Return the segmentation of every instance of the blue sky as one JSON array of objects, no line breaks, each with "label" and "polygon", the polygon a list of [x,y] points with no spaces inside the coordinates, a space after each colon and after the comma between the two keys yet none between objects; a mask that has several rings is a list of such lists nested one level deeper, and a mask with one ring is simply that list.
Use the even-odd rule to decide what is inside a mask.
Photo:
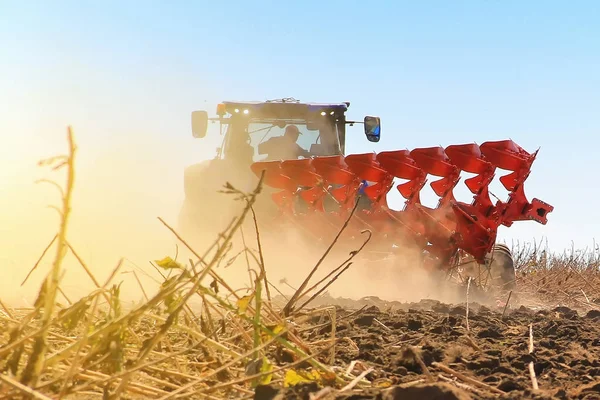
[{"label": "blue sky", "polygon": [[[542,147],[526,186],[527,196],[540,198],[555,206],[546,227],[527,221],[499,231],[501,238],[529,241],[546,237],[554,248],[590,246],[596,235],[600,212],[594,204],[600,193],[596,180],[600,163],[597,153],[600,131],[600,3],[593,1],[564,2],[552,1],[360,1],[146,2],[0,1],[0,126],[4,150],[13,168],[26,168],[19,151],[34,147],[38,153],[63,148],[63,128],[70,123],[78,130],[83,163],[89,167],[106,164],[114,152],[136,149],[136,159],[128,164],[133,170],[149,172],[138,183],[161,179],[178,200],[183,167],[210,153],[215,146],[192,140],[188,113],[203,107],[213,112],[217,101],[228,99],[259,100],[291,96],[304,101],[351,101],[350,116],[360,119],[367,113],[382,117],[382,141],[376,145],[366,141],[359,126],[349,131],[348,153],[423,147],[511,138],[530,152]],[[87,172],[87,177],[100,179],[102,172]],[[151,190],[141,188],[135,193],[147,195]],[[170,154],[160,161],[157,154]]]}]

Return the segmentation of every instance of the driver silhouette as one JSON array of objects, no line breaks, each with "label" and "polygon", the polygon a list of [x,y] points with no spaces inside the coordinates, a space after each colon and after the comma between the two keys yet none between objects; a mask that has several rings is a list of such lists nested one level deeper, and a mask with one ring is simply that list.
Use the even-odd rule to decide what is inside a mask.
[{"label": "driver silhouette", "polygon": [[298,159],[301,155],[307,158],[311,156],[310,152],[302,148],[297,142],[298,138],[301,133],[296,125],[288,125],[283,136],[273,137],[258,146],[259,153],[262,154],[268,153],[266,160],[275,160]]}]

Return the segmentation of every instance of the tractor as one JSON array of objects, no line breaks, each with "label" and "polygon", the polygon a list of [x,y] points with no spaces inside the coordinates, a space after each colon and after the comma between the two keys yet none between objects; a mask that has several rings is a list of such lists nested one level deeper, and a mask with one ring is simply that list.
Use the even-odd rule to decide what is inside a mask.
[{"label": "tractor", "polygon": [[[509,227],[514,221],[531,220],[544,224],[554,207],[537,199],[527,200],[523,186],[537,153],[530,154],[511,140],[489,141],[479,145],[472,143],[405,150],[394,150],[377,153],[346,154],[346,126],[362,125],[368,142],[379,142],[381,137],[381,121],[379,117],[365,116],[362,121],[347,120],[345,115],[351,103],[306,103],[288,98],[258,102],[240,102],[228,101],[217,104],[217,117],[209,117],[207,111],[193,111],[191,117],[193,138],[205,138],[209,122],[218,123],[223,140],[215,158],[187,167],[184,176],[185,200],[180,214],[179,227],[185,234],[224,229],[245,205],[216,194],[228,182],[239,190],[248,191],[254,188],[260,176],[264,176],[264,189],[255,205],[256,214],[275,232],[292,226],[309,240],[319,242],[330,241],[346,221],[349,238],[356,239],[367,229],[372,235],[372,252],[400,258],[409,253],[416,254],[424,269],[452,275],[456,271],[468,274],[486,274],[485,280],[509,289],[515,286],[515,268],[510,249],[503,245],[496,245],[497,229],[502,225]],[[488,188],[498,169],[510,171],[499,179],[509,193],[508,201],[491,202]],[[456,201],[452,191],[460,180],[461,170],[476,175],[464,181],[474,197],[471,203]],[[419,194],[429,176],[441,178],[429,184],[439,197],[438,205],[432,208],[422,205]],[[392,210],[387,204],[387,195],[398,180],[404,180],[396,188],[406,200],[403,210]]]},{"label": "tractor", "polygon": [[[219,129],[223,140],[215,158],[187,167],[184,173],[184,203],[180,214],[179,225],[182,230],[191,233],[199,229],[223,229],[240,211],[242,205],[216,194],[227,181],[239,190],[248,191],[255,187],[257,178],[250,168],[257,162],[272,159],[307,159],[311,157],[342,156],[346,153],[346,125],[362,124],[368,141],[377,143],[380,139],[380,118],[367,115],[362,121],[349,121],[345,118],[350,102],[325,104],[303,103],[291,98],[257,102],[241,102],[225,101],[217,105],[217,117],[209,117],[206,111],[192,111],[192,133],[194,138],[200,139],[206,136],[209,123],[219,123]],[[255,209],[272,216],[276,211],[268,196],[259,196]],[[298,132],[297,141],[285,141],[286,127],[296,127]],[[293,148],[298,151],[286,154],[286,150]],[[263,190],[270,193],[271,189],[267,186]]]}]

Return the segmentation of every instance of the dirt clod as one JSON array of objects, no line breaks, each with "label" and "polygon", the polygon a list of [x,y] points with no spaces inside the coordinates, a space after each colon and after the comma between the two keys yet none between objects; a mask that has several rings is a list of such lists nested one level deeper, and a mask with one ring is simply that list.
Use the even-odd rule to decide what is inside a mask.
[{"label": "dirt clod", "polygon": [[589,310],[591,311],[587,312],[586,317],[587,318],[591,319],[598,318],[600,317],[600,310]]}]

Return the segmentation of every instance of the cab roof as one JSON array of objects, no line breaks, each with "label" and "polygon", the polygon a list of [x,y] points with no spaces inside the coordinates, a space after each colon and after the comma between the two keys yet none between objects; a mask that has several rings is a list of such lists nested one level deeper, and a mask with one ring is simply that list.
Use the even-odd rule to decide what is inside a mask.
[{"label": "cab roof", "polygon": [[306,103],[295,100],[282,99],[284,100],[254,101],[224,101],[218,110],[225,111],[231,114],[241,113],[246,114],[250,117],[289,118],[293,118],[304,119],[311,115],[326,113],[325,114],[340,116],[347,112],[350,102],[334,103]]}]

